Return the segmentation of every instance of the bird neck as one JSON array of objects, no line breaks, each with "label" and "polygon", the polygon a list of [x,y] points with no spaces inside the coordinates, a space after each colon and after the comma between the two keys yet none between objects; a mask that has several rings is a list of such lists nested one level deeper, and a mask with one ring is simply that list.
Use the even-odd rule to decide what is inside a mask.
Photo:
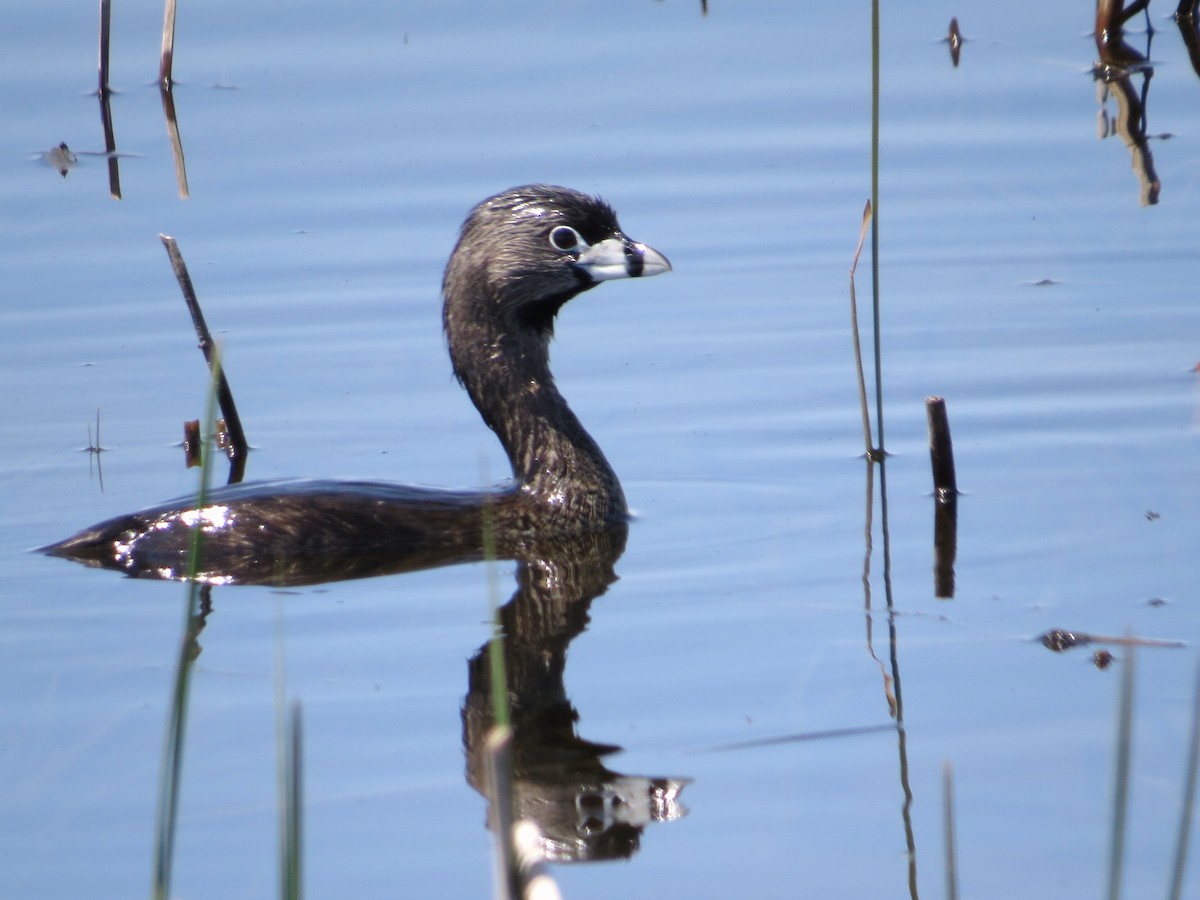
[{"label": "bird neck", "polygon": [[496,433],[510,460],[519,495],[574,529],[625,520],[628,512],[619,480],[594,439],[588,434],[557,388],[549,368],[549,330],[505,327],[477,320],[460,333],[457,329],[449,331],[451,355],[457,375],[488,426]]}]

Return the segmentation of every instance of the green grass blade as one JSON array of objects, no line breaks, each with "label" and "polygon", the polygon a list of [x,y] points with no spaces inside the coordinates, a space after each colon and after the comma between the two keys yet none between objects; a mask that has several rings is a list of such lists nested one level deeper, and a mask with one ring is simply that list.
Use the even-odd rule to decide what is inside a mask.
[{"label": "green grass blade", "polygon": [[[156,900],[165,900],[169,898],[186,731],[187,711],[192,666],[196,655],[196,637],[202,621],[200,617],[201,593],[204,589],[195,579],[200,569],[203,538],[202,528],[194,528],[191,533],[187,574],[185,615],[183,632],[180,639],[159,781],[155,831],[152,886],[152,897]],[[206,503],[210,485],[212,452],[204,447],[197,498],[197,507],[202,508]],[[219,355],[215,355],[207,405],[206,419],[211,433],[215,433],[216,374],[220,369]]]},{"label": "green grass blade", "polygon": [[303,806],[302,783],[302,707],[297,699],[291,706],[286,728],[286,744],[283,774],[284,789],[283,800],[283,815],[284,825],[282,838],[281,883],[281,897],[285,900],[299,900],[302,896],[302,812]]},{"label": "green grass blade", "polygon": [[1120,900],[1129,793],[1129,780],[1132,752],[1132,721],[1135,675],[1135,648],[1131,643],[1127,648],[1120,688],[1116,742],[1114,785],[1108,895],[1109,900]]},{"label": "green grass blade", "polygon": [[1197,769],[1200,758],[1200,665],[1198,665],[1193,699],[1191,735],[1185,774],[1185,784],[1182,799],[1176,849],[1171,884],[1168,896],[1171,900],[1179,900],[1182,896],[1197,783]]}]

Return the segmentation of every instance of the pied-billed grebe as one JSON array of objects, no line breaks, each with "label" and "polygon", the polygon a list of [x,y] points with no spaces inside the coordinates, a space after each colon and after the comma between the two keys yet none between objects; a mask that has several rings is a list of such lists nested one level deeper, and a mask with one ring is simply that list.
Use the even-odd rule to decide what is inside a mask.
[{"label": "pied-billed grebe", "polygon": [[203,558],[197,577],[208,582],[301,583],[366,575],[479,556],[485,523],[503,545],[535,536],[578,533],[618,524],[627,518],[626,502],[616,474],[557,389],[549,368],[549,346],[556,314],[569,299],[605,280],[661,274],[672,267],[661,253],[624,235],[608,203],[561,186],[531,185],[511,189],[477,204],[465,221],[443,278],[444,325],[454,372],[489,427],[497,434],[512,464],[513,482],[500,491],[453,492],[369,482],[293,481],[252,483],[213,490],[199,509],[193,496],[104,522],[41,551],[142,577],[183,578],[192,529],[204,529]]}]

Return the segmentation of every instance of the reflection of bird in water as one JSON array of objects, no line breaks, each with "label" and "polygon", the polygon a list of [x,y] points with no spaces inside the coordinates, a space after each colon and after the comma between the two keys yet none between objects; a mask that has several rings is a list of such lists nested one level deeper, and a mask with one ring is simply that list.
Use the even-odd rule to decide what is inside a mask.
[{"label": "reflection of bird in water", "polygon": [[511,189],[478,204],[466,219],[443,278],[444,324],[455,374],[504,447],[513,467],[513,482],[504,490],[451,492],[380,483],[313,481],[263,482],[214,490],[200,509],[190,497],[104,522],[43,550],[48,553],[145,577],[184,577],[192,528],[204,529],[203,560],[197,578],[210,582],[297,584],[384,573],[480,557],[485,518],[496,539],[498,553],[533,535],[582,533],[624,521],[628,511],[618,479],[599,448],[558,392],[549,368],[549,344],[557,311],[571,298],[605,280],[660,274],[671,269],[664,255],[625,236],[610,205],[563,187],[535,185]]},{"label": "reflection of bird in water", "polygon": [[469,689],[461,710],[468,781],[493,804],[497,802],[487,770],[494,723],[493,653],[501,652],[511,740],[511,802],[514,818],[537,822],[539,851],[550,860],[564,862],[628,858],[638,851],[645,828],[653,823],[677,820],[688,813],[680,797],[691,778],[618,773],[605,765],[605,759],[622,748],[589,740],[578,734],[579,713],[568,696],[564,680],[569,644],[588,627],[590,606],[616,579],[614,567],[625,546],[628,525],[622,523],[601,531],[526,541],[514,555],[516,592],[497,614],[503,641],[484,644],[469,662]]}]

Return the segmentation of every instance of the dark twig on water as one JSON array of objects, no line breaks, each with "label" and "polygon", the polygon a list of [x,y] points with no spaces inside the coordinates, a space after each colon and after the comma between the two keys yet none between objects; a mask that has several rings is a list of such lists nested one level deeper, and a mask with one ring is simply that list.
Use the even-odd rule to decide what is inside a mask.
[{"label": "dark twig on water", "polygon": [[963,38],[957,18],[953,17],[949,24],[947,37],[945,39],[949,46],[953,66],[956,68],[959,66],[961,50]]},{"label": "dark twig on water", "polygon": [[934,566],[935,584],[935,596],[940,599],[953,599],[956,587],[955,567],[957,551],[957,495],[952,494],[944,499],[940,498],[935,502],[935,529],[934,540],[935,562]]},{"label": "dark twig on water", "polygon": [[[223,367],[218,367],[215,371],[217,398],[230,437],[226,451],[231,463],[229,483],[241,482],[248,453],[248,444]],[[214,343],[203,315],[185,263],[174,239],[168,235],[160,234],[160,238],[165,246],[182,293],[192,318],[201,350],[210,369],[214,369]]]},{"label": "dark twig on water", "polygon": [[953,598],[955,591],[955,565],[957,546],[957,502],[958,494],[952,445],[945,402],[941,397],[926,398],[929,442],[934,484],[935,506],[935,596],[945,599]]},{"label": "dark twig on water", "polygon": [[109,69],[111,18],[111,0],[100,0],[98,83],[98,96],[100,104],[111,195],[113,199],[121,199],[119,162],[116,152],[115,134],[112,123],[110,103]]},{"label": "dark twig on water", "polygon": [[116,150],[115,132],[112,123],[109,92],[103,90],[99,95],[99,99],[105,143],[105,152],[109,174],[110,196],[114,199],[121,199],[119,160]]},{"label": "dark twig on water", "polygon": [[183,446],[185,457],[185,467],[192,468],[201,465],[202,459],[202,437],[199,419],[184,421],[184,433]]},{"label": "dark twig on water", "polygon": [[958,494],[952,443],[945,402],[942,397],[933,396],[926,399],[929,441],[935,493],[940,503]]}]

